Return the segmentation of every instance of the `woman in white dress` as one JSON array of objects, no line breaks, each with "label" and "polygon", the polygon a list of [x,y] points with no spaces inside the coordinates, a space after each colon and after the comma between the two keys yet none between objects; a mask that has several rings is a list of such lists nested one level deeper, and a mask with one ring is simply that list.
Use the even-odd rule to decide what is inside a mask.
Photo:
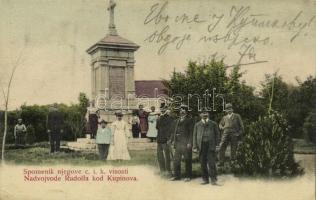
[{"label": "woman in white dress", "polygon": [[153,105],[151,108],[151,112],[149,113],[148,120],[148,131],[146,137],[147,135],[147,139],[148,137],[152,143],[155,139],[156,139],[157,135],[156,123],[158,118],[158,114],[155,110],[155,108]]},{"label": "woman in white dress", "polygon": [[123,115],[120,111],[116,115],[117,119],[111,125],[111,127],[113,135],[113,141],[111,146],[110,147],[109,151],[108,160],[130,160],[131,158],[127,147],[128,137],[130,137],[128,126],[128,124],[122,119]]}]

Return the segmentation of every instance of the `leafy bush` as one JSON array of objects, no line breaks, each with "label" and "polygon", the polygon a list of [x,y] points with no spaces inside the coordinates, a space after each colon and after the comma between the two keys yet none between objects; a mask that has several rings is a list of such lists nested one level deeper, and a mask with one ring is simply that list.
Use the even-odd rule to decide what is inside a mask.
[{"label": "leafy bush", "polygon": [[[37,142],[48,140],[48,135],[46,131],[46,122],[48,111],[48,107],[50,106],[42,105],[32,105],[28,106],[26,105],[22,105],[20,110],[16,111],[20,116],[23,120],[23,122],[27,127],[31,126],[35,129],[34,131],[35,137]],[[14,126],[16,123],[16,121],[13,125],[9,123],[10,126]]]},{"label": "leafy bush", "polygon": [[30,124],[27,128],[26,139],[26,143],[29,144],[33,144],[36,140],[35,132],[35,128],[31,125]]},{"label": "leafy bush", "polygon": [[294,159],[293,147],[292,140],[289,135],[286,121],[282,115],[274,111],[273,110],[270,114],[264,117],[260,117],[259,120],[250,124],[249,130],[245,135],[243,139],[243,143],[239,146],[237,154],[237,160],[234,164],[233,171],[237,174],[243,174],[259,176],[294,176],[303,173],[303,169],[301,169],[298,163]]},{"label": "leafy bush", "polygon": [[303,126],[304,136],[307,141],[311,142],[316,143],[316,112],[315,110],[311,112],[310,112],[308,116],[306,118]]},{"label": "leafy bush", "polygon": [[[14,131],[14,126],[16,125],[18,118],[22,118],[23,122],[27,127],[31,129],[28,138],[31,143],[44,141],[48,141],[48,134],[46,128],[47,118],[48,112],[50,105],[22,105],[20,109],[14,110],[8,112],[8,134],[6,140],[7,144],[12,144],[15,142],[13,133]],[[63,104],[59,104],[58,107],[64,117],[64,133],[60,135],[62,140],[76,140],[76,138],[84,135],[84,116],[86,112],[86,108],[89,101],[84,93],[80,93],[77,104],[67,105]],[[0,110],[0,139],[2,139],[3,131],[4,112]]]}]

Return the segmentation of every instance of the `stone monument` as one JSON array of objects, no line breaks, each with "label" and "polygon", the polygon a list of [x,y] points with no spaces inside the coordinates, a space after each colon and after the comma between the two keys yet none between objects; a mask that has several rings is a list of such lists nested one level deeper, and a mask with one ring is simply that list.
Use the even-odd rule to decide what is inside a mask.
[{"label": "stone monument", "polygon": [[108,111],[120,109],[125,110],[131,109],[131,107],[135,107],[137,105],[128,105],[135,97],[134,65],[135,64],[134,53],[139,47],[138,45],[118,35],[114,21],[114,10],[116,5],[113,0],[109,0],[109,5],[107,9],[109,12],[110,17],[108,34],[98,42],[90,47],[87,51],[91,56],[91,92],[94,107],[100,107],[103,109]]},{"label": "stone monument", "polygon": [[[87,116],[92,113],[98,113],[101,118],[109,122],[113,122],[115,119],[115,110],[122,110],[124,114],[124,120],[129,121],[132,109],[138,109],[138,100],[135,95],[134,66],[135,64],[134,53],[139,47],[138,45],[118,35],[114,21],[114,11],[116,4],[111,0],[109,2],[108,10],[110,14],[109,26],[109,30],[107,35],[97,43],[90,47],[87,51],[91,56],[91,82],[92,102],[88,108]],[[93,138],[92,140],[87,134],[86,138],[79,138],[74,142],[68,142],[65,148],[76,151],[81,151],[94,152],[98,149]],[[148,143],[146,138],[135,139],[131,138],[128,143],[129,150],[141,150],[156,149],[156,143]]]}]

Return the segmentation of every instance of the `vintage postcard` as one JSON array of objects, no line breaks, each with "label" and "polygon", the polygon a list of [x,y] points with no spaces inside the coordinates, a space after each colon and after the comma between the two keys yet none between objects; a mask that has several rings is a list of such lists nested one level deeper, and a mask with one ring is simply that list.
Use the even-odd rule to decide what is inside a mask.
[{"label": "vintage postcard", "polygon": [[315,200],[316,130],[316,0],[252,0],[94,0],[0,0],[0,139],[1,143],[0,200],[76,200],[80,199],[97,200],[182,200],[186,199],[225,200]]}]

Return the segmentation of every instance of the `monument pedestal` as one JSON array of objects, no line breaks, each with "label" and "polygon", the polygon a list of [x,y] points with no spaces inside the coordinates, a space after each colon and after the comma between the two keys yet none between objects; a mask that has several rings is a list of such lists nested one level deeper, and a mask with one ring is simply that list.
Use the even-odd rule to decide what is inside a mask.
[{"label": "monument pedestal", "polygon": [[[95,142],[95,139],[83,138],[78,138],[76,142],[68,142],[67,144],[67,148],[74,151],[85,152],[97,153],[98,151],[97,146]],[[128,141],[128,149],[133,151],[150,150],[156,150],[157,146],[157,143],[155,142],[149,142],[149,139],[145,138],[129,138]]]},{"label": "monument pedestal", "polygon": [[76,151],[92,152],[96,152],[97,148],[96,147],[95,139],[83,138],[78,138],[76,142],[68,142],[67,145],[68,149]]},{"label": "monument pedestal", "polygon": [[[138,109],[138,101],[135,97],[134,66],[135,64],[134,53],[140,46],[133,42],[118,35],[114,21],[114,9],[116,5],[112,0],[110,3],[108,10],[110,14],[109,27],[109,31],[107,35],[89,48],[87,52],[91,57],[91,61],[90,65],[91,69],[91,91],[94,104],[91,108],[94,110],[99,110],[99,114],[100,118],[110,123],[116,120],[115,112],[119,110],[123,112],[123,120],[127,122],[131,121],[132,112],[134,109]],[[94,140],[86,138],[80,138],[75,142],[69,142],[67,145],[69,149],[81,151],[95,151],[97,148]],[[148,139],[130,139],[128,144],[132,151],[134,149],[140,150],[154,147],[154,143],[148,144]]]}]

